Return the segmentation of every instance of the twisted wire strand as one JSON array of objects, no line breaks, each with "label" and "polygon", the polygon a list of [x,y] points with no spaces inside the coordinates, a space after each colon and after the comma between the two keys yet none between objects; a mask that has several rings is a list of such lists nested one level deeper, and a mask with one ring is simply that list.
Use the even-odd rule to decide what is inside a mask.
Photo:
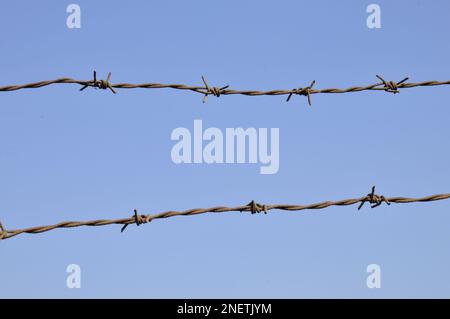
[{"label": "twisted wire strand", "polygon": [[29,228],[6,230],[0,222],[0,239],[8,239],[24,233],[35,234],[46,232],[59,228],[70,228],[84,226],[103,226],[115,224],[123,225],[122,232],[129,224],[135,224],[138,226],[152,221],[156,219],[168,218],[178,216],[191,216],[208,213],[244,212],[259,213],[266,213],[271,210],[292,211],[323,209],[332,206],[348,206],[360,203],[359,209],[366,202],[373,204],[372,208],[379,206],[384,202],[388,204],[395,203],[429,202],[450,199],[450,193],[433,195],[419,198],[395,197],[386,198],[375,194],[375,189],[373,186],[372,192],[365,196],[358,198],[354,198],[335,201],[327,201],[306,205],[286,205],[282,204],[264,205],[258,204],[253,201],[246,205],[233,207],[222,206],[206,208],[198,208],[181,211],[168,211],[155,214],[141,215],[135,209],[133,217],[117,219],[103,219],[87,221],[68,221],[62,222],[52,225],[32,227]]},{"label": "twisted wire strand", "polygon": [[112,73],[108,74],[107,80],[97,80],[95,70],[94,73],[94,80],[78,80],[70,78],[62,78],[19,85],[9,85],[0,87],[0,92],[9,92],[24,89],[39,88],[55,84],[77,84],[81,86],[83,91],[86,87],[92,87],[100,89],[105,89],[109,88],[113,93],[117,93],[113,89],[166,89],[185,90],[204,95],[205,99],[209,94],[218,97],[222,95],[271,96],[288,95],[287,102],[292,95],[304,95],[308,97],[308,103],[311,104],[310,95],[317,94],[335,94],[368,91],[384,91],[390,93],[399,93],[401,89],[420,87],[425,87],[446,85],[450,85],[450,81],[427,81],[415,83],[413,82],[407,82],[408,77],[398,82],[390,81],[385,81],[381,76],[376,75],[381,81],[374,84],[363,86],[354,86],[347,88],[335,88],[313,89],[312,86],[315,82],[314,80],[309,87],[300,88],[263,91],[255,90],[242,90],[228,89],[229,86],[217,87],[209,86],[203,76],[202,79],[205,86],[193,86],[182,84],[141,83],[143,84],[119,83],[113,84],[108,82]]}]

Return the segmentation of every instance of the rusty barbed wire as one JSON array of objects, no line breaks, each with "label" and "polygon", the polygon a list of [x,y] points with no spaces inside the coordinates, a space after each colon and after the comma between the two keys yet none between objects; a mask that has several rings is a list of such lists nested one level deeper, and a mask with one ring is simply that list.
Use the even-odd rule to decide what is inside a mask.
[{"label": "rusty barbed wire", "polygon": [[113,89],[135,89],[139,88],[146,89],[167,89],[186,90],[204,95],[203,102],[206,102],[208,96],[211,95],[218,97],[225,95],[232,95],[261,96],[265,95],[269,96],[288,95],[286,102],[290,101],[292,95],[302,95],[307,97],[308,103],[311,106],[311,95],[316,94],[334,94],[355,92],[368,91],[383,91],[395,94],[400,93],[400,89],[446,85],[450,85],[450,81],[428,81],[415,83],[413,82],[406,82],[409,78],[407,77],[398,82],[385,80],[379,75],[375,76],[382,82],[364,86],[355,86],[343,89],[337,88],[312,89],[316,81],[312,81],[308,87],[304,87],[287,90],[272,90],[268,91],[250,90],[239,90],[229,89],[229,85],[218,87],[212,87],[208,85],[204,76],[202,76],[203,86],[192,86],[181,84],[141,83],[143,84],[118,83],[114,84],[110,84],[111,75],[111,71],[108,75],[106,80],[97,80],[96,71],[94,71],[94,76],[93,80],[78,80],[70,78],[62,78],[19,85],[9,85],[0,87],[0,92],[9,92],[24,89],[39,88],[55,84],[77,84],[83,87],[79,90],[82,91],[88,87],[105,90],[108,89],[113,93],[117,92]]},{"label": "rusty barbed wire", "polygon": [[372,204],[372,208],[378,207],[384,202],[388,205],[396,203],[429,202],[450,199],[450,193],[444,194],[438,194],[420,198],[394,197],[387,198],[381,195],[375,194],[375,186],[373,186],[371,193],[359,198],[354,198],[335,201],[327,201],[306,205],[287,205],[279,204],[269,205],[259,204],[253,201],[244,206],[230,207],[222,206],[206,208],[198,208],[181,211],[167,211],[156,214],[140,215],[137,210],[134,210],[134,216],[120,219],[105,219],[86,221],[67,221],[52,225],[12,230],[6,230],[0,222],[0,240],[11,238],[24,233],[35,234],[46,232],[59,228],[70,228],[84,226],[103,226],[115,224],[122,225],[121,232],[125,230],[129,224],[134,224],[139,225],[151,222],[155,219],[167,218],[177,216],[190,216],[208,213],[243,212],[249,212],[252,214],[262,213],[266,214],[271,210],[294,211],[317,209],[323,209],[332,206],[348,206],[360,203],[358,210],[360,210],[366,201]]}]

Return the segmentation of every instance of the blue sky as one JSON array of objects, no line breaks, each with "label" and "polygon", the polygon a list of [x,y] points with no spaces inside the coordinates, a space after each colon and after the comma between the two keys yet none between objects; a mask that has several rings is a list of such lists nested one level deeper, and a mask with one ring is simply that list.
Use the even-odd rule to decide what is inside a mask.
[{"label": "blue sky", "polygon": [[[10,229],[67,221],[131,216],[134,208],[146,213],[221,205],[240,205],[248,202],[302,204],[364,196],[376,184],[379,195],[420,197],[449,191],[449,87],[407,89],[396,95],[379,92],[313,96],[313,107],[309,107],[304,96],[294,96],[288,104],[283,97],[222,96],[202,104],[202,96],[188,92],[164,90],[119,90],[117,95],[91,88],[79,93],[77,85],[59,85],[0,94],[0,220]],[[112,82],[156,82],[201,85],[201,74],[213,85],[242,89],[286,89],[305,86],[315,79],[317,88],[363,85],[377,82],[376,73],[396,82],[409,75],[411,81],[449,80],[448,1],[238,1],[218,2],[196,1],[133,1],[129,3],[105,1],[73,1],[81,6],[82,29],[67,29],[66,1],[16,1],[0,4],[1,54],[0,85],[31,82],[60,77],[91,79],[94,68],[102,78],[112,71]],[[382,206],[377,208],[335,207],[316,211],[284,212],[256,215],[233,213],[170,218],[139,227],[131,226],[121,235],[119,226],[57,230],[38,235],[22,235],[0,243],[0,297],[55,297],[62,298],[125,297],[167,298],[264,297],[270,298],[331,297],[450,297],[449,202]],[[171,159],[171,131],[178,127],[192,128],[195,119],[202,119],[204,127],[231,128],[280,128],[280,165],[277,175],[259,175],[259,164],[175,165]],[[366,8],[371,2],[381,5],[382,29],[368,29]],[[66,266],[75,263],[82,269],[82,288],[66,288]],[[379,290],[366,288],[366,266],[380,264],[382,285]]]}]

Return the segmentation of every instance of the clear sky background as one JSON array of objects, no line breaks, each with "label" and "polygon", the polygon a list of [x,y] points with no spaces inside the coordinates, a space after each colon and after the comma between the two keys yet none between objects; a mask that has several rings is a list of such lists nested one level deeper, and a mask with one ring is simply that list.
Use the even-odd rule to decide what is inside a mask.
[{"label": "clear sky background", "polygon": [[[376,91],[336,95],[315,94],[310,108],[304,96],[294,96],[288,104],[283,97],[256,97],[236,96],[210,97],[205,105],[200,94],[169,90],[121,90],[116,94],[91,88],[79,93],[77,85],[59,85],[0,94],[0,219],[9,230],[66,221],[129,217],[135,208],[144,213],[223,205],[242,205],[253,199],[262,203],[303,204],[363,196],[376,184],[379,195],[416,197],[449,192],[450,87],[406,89],[396,95]],[[305,86],[315,79],[317,88],[344,87],[377,83],[376,73],[396,82],[409,75],[411,81],[450,79],[449,1],[127,1],[75,1],[82,11],[82,29],[67,29],[66,22],[68,1],[5,1],[0,4],[0,86],[66,77],[90,80],[94,68],[102,79],[111,70],[113,82],[153,82],[201,85],[201,74],[213,85],[242,89],[286,89]],[[62,229],[36,235],[25,234],[0,242],[0,297],[120,297],[177,298],[252,297],[280,298],[321,297],[450,297],[449,201],[385,206],[357,211],[356,206],[297,212],[273,211],[266,216],[235,213],[170,218],[120,232],[120,226]],[[194,119],[202,119],[205,127],[280,128],[280,168],[277,175],[259,175],[259,164],[177,165],[172,162],[170,132],[177,127],[192,128]],[[82,289],[66,288],[66,266],[74,262],[82,267]],[[382,29],[368,29],[366,8],[371,2],[381,5]],[[373,263],[381,265],[381,289],[366,288],[366,266]]]}]

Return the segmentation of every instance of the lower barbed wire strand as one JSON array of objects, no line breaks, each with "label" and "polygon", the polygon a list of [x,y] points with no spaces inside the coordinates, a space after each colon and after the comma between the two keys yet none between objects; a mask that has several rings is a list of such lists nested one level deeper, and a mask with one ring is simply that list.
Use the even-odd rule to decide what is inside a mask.
[{"label": "lower barbed wire strand", "polygon": [[[156,219],[170,218],[176,216],[190,216],[208,213],[243,212],[259,213],[263,212],[266,213],[271,210],[292,211],[323,209],[332,206],[348,206],[361,203],[360,208],[364,202],[370,202],[375,207],[379,206],[384,200],[387,204],[398,203],[429,202],[448,199],[450,198],[450,194],[438,194],[420,198],[394,197],[387,198],[375,194],[375,186],[367,196],[336,201],[327,201],[306,205],[287,205],[283,204],[261,205],[253,201],[246,205],[234,207],[220,206],[205,208],[199,208],[182,211],[168,211],[156,214],[138,215],[136,209],[133,217],[117,219],[106,219],[87,221],[68,221],[46,226],[39,226],[21,229],[11,230],[7,230],[0,222],[0,240],[11,238],[24,233],[35,234],[46,232],[59,228],[71,228],[85,226],[103,226],[116,224],[119,225],[124,225],[146,223]],[[136,218],[142,219],[140,223],[136,221]]]}]

